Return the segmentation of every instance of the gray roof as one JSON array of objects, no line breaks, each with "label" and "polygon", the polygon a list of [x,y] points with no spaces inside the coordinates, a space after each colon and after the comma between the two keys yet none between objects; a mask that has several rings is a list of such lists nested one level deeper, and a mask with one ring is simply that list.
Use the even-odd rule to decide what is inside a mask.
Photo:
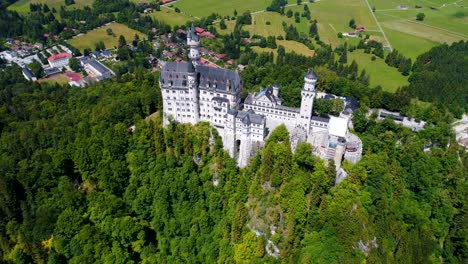
[{"label": "gray roof", "polygon": [[241,80],[239,74],[234,71],[220,68],[216,68],[200,65],[195,68],[191,62],[166,62],[161,71],[160,78],[161,83],[165,86],[172,81],[172,87],[185,87],[184,82],[186,80],[186,76],[194,71],[197,74],[198,84],[200,88],[211,89],[218,91],[230,92],[237,93],[241,88]]},{"label": "gray roof", "polygon": [[250,111],[238,111],[236,117],[241,119],[241,121],[245,124],[251,124],[251,123],[263,125],[265,117],[261,115],[255,114],[256,113],[252,110],[248,110]]},{"label": "gray roof", "polygon": [[229,103],[229,100],[227,98],[221,97],[214,97],[211,99],[215,101]]},{"label": "gray roof", "polygon": [[329,123],[330,118],[325,117],[313,116],[312,116],[311,120],[325,123]]},{"label": "gray roof", "polygon": [[91,59],[86,62],[86,63],[90,65],[99,72],[103,75],[105,73],[109,71],[110,70],[105,67],[105,66],[98,62],[92,59]]},{"label": "gray roof", "polygon": [[32,79],[34,76],[32,72],[27,68],[22,68],[22,72],[30,79]]},{"label": "gray roof", "polygon": [[222,91],[237,92],[242,89],[241,86],[242,81],[241,80],[239,74],[235,71],[219,68],[215,68],[203,65],[196,66],[196,73],[199,74],[199,88],[208,88],[213,89],[213,88],[217,91]]},{"label": "gray roof", "polygon": [[318,77],[316,73],[311,69],[308,69],[310,70],[306,73],[305,78],[312,79],[317,79]]},{"label": "gray roof", "polygon": [[187,38],[190,39],[197,41],[199,41],[199,37],[196,33],[194,24],[192,23],[191,27],[187,35]]},{"label": "gray roof", "polygon": [[263,96],[265,96],[272,102],[281,102],[282,100],[278,97],[274,95],[273,94],[273,88],[269,87],[267,87],[261,91],[257,94],[256,93],[255,98],[259,98]]},{"label": "gray roof", "polygon": [[63,72],[59,69],[54,67],[53,68],[45,69],[44,70],[47,76],[48,76],[60,73]]},{"label": "gray roof", "polygon": [[193,66],[191,63],[183,62],[166,62],[161,71],[160,80],[163,86],[167,86],[172,80],[172,87],[186,87],[186,81],[187,76],[192,70]]}]

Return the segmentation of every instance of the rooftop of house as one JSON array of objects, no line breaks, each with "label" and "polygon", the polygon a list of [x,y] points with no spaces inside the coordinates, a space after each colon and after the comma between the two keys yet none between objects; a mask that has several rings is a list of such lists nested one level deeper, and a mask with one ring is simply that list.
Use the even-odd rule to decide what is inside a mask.
[{"label": "rooftop of house", "polygon": [[66,58],[70,58],[71,56],[72,55],[66,52],[62,52],[64,53],[60,53],[55,55],[50,56],[48,59],[49,62]]},{"label": "rooftop of house", "polygon": [[86,63],[93,67],[94,69],[102,74],[103,74],[109,71],[109,69],[105,67],[105,66],[93,59],[91,59],[86,62]]}]

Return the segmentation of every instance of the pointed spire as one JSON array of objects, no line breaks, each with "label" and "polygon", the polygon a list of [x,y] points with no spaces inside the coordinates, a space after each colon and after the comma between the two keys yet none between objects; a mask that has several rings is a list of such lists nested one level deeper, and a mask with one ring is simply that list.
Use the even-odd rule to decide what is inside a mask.
[{"label": "pointed spire", "polygon": [[195,27],[193,22],[191,25],[191,27],[187,35],[187,38],[194,41],[199,41],[199,37],[196,33]]}]

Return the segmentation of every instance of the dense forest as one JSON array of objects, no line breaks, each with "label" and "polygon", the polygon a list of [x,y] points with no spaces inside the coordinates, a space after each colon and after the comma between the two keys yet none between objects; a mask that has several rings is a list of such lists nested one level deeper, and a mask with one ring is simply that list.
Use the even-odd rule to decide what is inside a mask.
[{"label": "dense forest", "polygon": [[468,80],[467,76],[468,68],[468,42],[461,41],[450,46],[446,44],[432,48],[430,51],[419,56],[413,66],[413,73],[410,77],[410,82],[409,91],[415,96],[425,101],[441,103],[448,106],[451,111],[460,117],[463,113],[468,112]]},{"label": "dense forest", "polygon": [[[293,154],[290,148],[288,132],[283,126],[272,132],[262,151],[258,152],[247,168],[241,170],[222,148],[222,143],[216,132],[203,122],[197,125],[173,124],[163,128],[160,115],[161,99],[156,74],[141,69],[121,76],[117,79],[79,88],[55,85],[42,85],[25,81],[17,67],[6,67],[0,74],[0,196],[0,259],[7,263],[235,263],[364,263],[467,263],[468,218],[466,173],[468,165],[468,155],[455,141],[447,119],[442,115],[424,130],[416,134],[388,120],[379,123],[374,116],[366,118],[366,103],[354,114],[355,129],[364,142],[364,157],[357,165],[343,164],[350,176],[336,186],[334,164],[329,164],[311,155],[312,146],[302,143]],[[249,87],[275,80],[275,74],[284,86],[288,72],[300,76],[304,72],[279,65],[270,65],[245,75],[245,85]],[[323,67],[320,84],[327,89],[337,89],[346,79]],[[350,92],[362,87],[349,80],[348,87],[342,92]],[[283,74],[278,71],[279,66],[287,71]]]}]

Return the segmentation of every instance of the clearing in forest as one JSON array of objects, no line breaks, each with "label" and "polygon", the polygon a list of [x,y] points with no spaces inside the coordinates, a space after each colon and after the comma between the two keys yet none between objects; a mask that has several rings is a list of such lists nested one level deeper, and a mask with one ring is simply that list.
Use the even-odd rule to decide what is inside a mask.
[{"label": "clearing in forest", "polygon": [[373,62],[372,59],[372,55],[367,54],[362,50],[355,50],[355,51],[347,53],[348,61],[348,66],[354,59],[358,65],[359,69],[359,74],[364,69],[370,78],[369,86],[374,87],[379,85],[386,91],[391,92],[395,92],[399,86],[400,87],[405,86],[409,84],[407,76],[404,76],[395,68],[388,66],[383,59],[377,57]]},{"label": "clearing in forest", "polygon": [[[131,29],[125,25],[118,23],[110,23],[112,24],[102,26],[87,33],[76,37],[70,40],[68,40],[68,44],[72,45],[82,51],[87,48],[91,50],[95,49],[96,44],[103,40],[106,48],[112,48],[118,44],[120,34],[123,35],[128,43],[134,39],[136,33],[139,35],[140,39],[147,38],[147,35],[135,30]],[[110,35],[106,32],[109,27],[114,34]]]}]

